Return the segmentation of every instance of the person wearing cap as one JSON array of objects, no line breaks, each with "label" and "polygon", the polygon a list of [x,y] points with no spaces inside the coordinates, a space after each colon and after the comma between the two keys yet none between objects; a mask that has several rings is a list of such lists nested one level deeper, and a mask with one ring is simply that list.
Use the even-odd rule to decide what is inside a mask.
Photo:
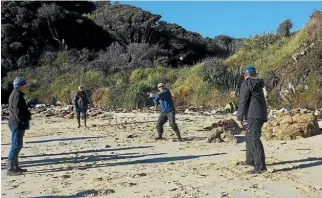
[{"label": "person wearing cap", "polygon": [[79,129],[81,125],[80,122],[81,114],[81,112],[84,120],[84,124],[86,128],[87,127],[86,122],[86,115],[88,108],[88,100],[87,95],[84,90],[84,88],[82,85],[78,87],[79,90],[74,97],[74,102],[77,115],[78,127]]},{"label": "person wearing cap", "polygon": [[16,77],[13,83],[14,89],[10,95],[9,100],[9,114],[8,125],[10,130],[12,134],[11,142],[12,144],[8,159],[6,162],[6,170],[8,175],[16,175],[28,171],[19,167],[18,162],[18,156],[23,146],[23,139],[25,131],[29,129],[31,117],[31,114],[27,106],[26,99],[25,101],[24,96],[27,91],[27,81],[22,77]]},{"label": "person wearing cap", "polygon": [[244,80],[241,85],[239,97],[239,101],[237,117],[237,123],[241,129],[243,126],[243,121],[246,120],[247,122],[246,145],[246,161],[239,164],[242,165],[247,165],[254,166],[253,170],[248,173],[252,174],[256,174],[261,173],[266,171],[265,157],[263,145],[260,139],[261,135],[261,129],[264,123],[268,121],[267,110],[267,105],[265,99],[263,88],[264,88],[264,80],[256,77],[257,73],[255,67],[251,66],[247,66],[244,72]]},{"label": "person wearing cap", "polygon": [[159,94],[155,94],[149,93],[150,98],[151,98],[155,99],[153,100],[159,103],[161,107],[161,113],[158,119],[157,125],[158,137],[154,139],[156,140],[160,140],[164,138],[162,138],[163,132],[163,125],[169,120],[170,127],[172,128],[175,133],[177,137],[178,141],[182,141],[181,135],[178,127],[175,121],[175,108],[173,100],[172,95],[169,89],[165,87],[163,83],[159,83],[158,86],[159,92],[160,90]]}]

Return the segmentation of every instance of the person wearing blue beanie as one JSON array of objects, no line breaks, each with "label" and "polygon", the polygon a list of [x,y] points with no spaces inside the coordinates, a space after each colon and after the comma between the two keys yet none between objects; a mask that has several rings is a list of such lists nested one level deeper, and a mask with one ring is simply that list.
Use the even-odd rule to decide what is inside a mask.
[{"label": "person wearing blue beanie", "polygon": [[251,66],[247,66],[244,71],[244,80],[241,85],[238,98],[239,99],[238,106],[237,121],[236,121],[240,128],[243,128],[243,121],[247,121],[246,146],[246,161],[238,164],[243,165],[247,165],[255,167],[253,170],[249,171],[250,174],[260,174],[267,171],[265,160],[265,156],[264,149],[263,145],[260,139],[261,138],[262,128],[263,124],[268,121],[267,108],[264,91],[263,89],[265,85],[263,79],[257,78],[257,73],[255,67]]},{"label": "person wearing blue beanie", "polygon": [[16,77],[13,83],[14,89],[10,95],[9,100],[9,115],[8,124],[9,128],[12,133],[12,144],[8,159],[6,165],[7,175],[18,175],[28,170],[23,169],[18,166],[18,156],[23,146],[23,138],[25,131],[29,129],[30,124],[29,123],[31,119],[31,114],[27,107],[26,100],[23,98],[27,91],[27,80],[23,77]]}]

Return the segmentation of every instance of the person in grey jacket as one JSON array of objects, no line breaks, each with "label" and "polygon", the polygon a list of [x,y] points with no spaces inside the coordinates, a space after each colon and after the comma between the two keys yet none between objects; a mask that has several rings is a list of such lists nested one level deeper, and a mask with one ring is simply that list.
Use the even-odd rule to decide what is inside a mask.
[{"label": "person in grey jacket", "polygon": [[6,165],[7,175],[16,175],[28,171],[25,169],[21,169],[18,165],[18,156],[23,146],[23,138],[25,131],[29,129],[30,124],[29,123],[31,119],[31,114],[27,106],[25,98],[24,100],[24,95],[27,91],[27,83],[24,77],[16,77],[13,83],[14,89],[11,94],[9,98],[9,115],[8,124],[9,128],[12,133],[12,145]]},{"label": "person in grey jacket", "polygon": [[245,70],[244,76],[245,80],[242,82],[240,90],[239,99],[237,118],[237,123],[241,129],[243,126],[242,121],[247,120],[246,147],[246,162],[240,164],[254,166],[253,170],[248,173],[253,174],[261,173],[266,171],[265,157],[263,145],[260,139],[261,135],[261,129],[264,123],[268,121],[267,110],[267,105],[265,99],[263,88],[264,88],[264,82],[262,79],[256,78],[257,73],[255,67],[251,66],[247,66]]}]

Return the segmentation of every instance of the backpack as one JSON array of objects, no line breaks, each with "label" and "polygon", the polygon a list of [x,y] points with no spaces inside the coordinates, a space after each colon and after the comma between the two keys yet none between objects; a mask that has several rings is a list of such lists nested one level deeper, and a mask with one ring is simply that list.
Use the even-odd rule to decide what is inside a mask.
[{"label": "backpack", "polygon": [[83,108],[87,105],[86,99],[86,95],[84,93],[80,92],[77,94],[77,101],[76,99],[77,105],[78,107]]}]

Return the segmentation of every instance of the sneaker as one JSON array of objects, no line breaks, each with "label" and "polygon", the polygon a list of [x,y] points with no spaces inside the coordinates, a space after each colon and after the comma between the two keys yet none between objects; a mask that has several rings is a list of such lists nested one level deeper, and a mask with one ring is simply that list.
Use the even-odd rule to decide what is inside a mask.
[{"label": "sneaker", "polygon": [[27,172],[27,169],[21,169],[23,168],[19,167],[18,162],[18,160],[14,160],[13,162],[14,166],[14,170],[20,172]]},{"label": "sneaker", "polygon": [[7,171],[6,175],[7,173],[7,176],[17,176],[22,174],[23,172],[15,170],[11,170]]},{"label": "sneaker", "polygon": [[16,171],[21,172],[27,172],[27,169],[23,169],[18,166],[16,166],[15,169]]}]

